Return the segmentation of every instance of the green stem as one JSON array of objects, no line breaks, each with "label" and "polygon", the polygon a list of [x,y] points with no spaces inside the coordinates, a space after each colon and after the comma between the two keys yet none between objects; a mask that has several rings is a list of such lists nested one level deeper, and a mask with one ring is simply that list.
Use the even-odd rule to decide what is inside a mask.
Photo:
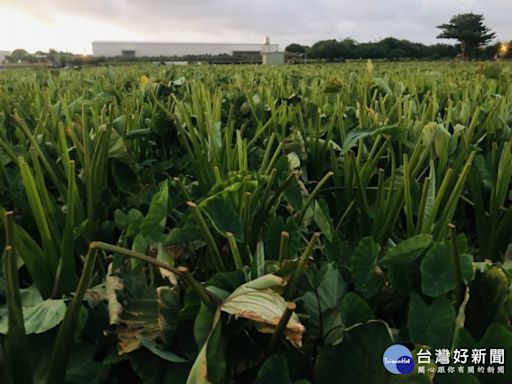
[{"label": "green stem", "polygon": [[275,349],[279,340],[283,334],[286,329],[288,323],[296,308],[296,304],[293,302],[287,302],[285,310],[279,321],[275,330],[272,335],[268,350],[269,356]]},{"label": "green stem", "polygon": [[298,264],[290,282],[287,287],[284,296],[289,299],[294,295],[297,284],[304,271],[305,264],[311,255],[316,244],[321,235],[319,232],[315,232],[311,238],[306,248],[300,258]]},{"label": "green stem", "polygon": [[288,258],[288,249],[289,237],[289,233],[285,231],[282,231],[281,234],[280,244],[279,255],[279,262],[280,264],[285,260]]},{"label": "green stem", "polygon": [[102,242],[95,242],[90,245],[97,249],[107,251],[138,259],[145,262],[152,264],[160,268],[170,271],[179,276],[180,274],[178,269],[166,263],[156,259],[150,256],[139,253],[125,248],[110,244]]},{"label": "green stem", "polygon": [[458,249],[457,237],[456,232],[456,228],[453,224],[449,224],[449,228],[451,236],[452,254],[455,272],[455,276],[456,294],[457,302],[458,304],[462,302],[464,298],[464,281],[462,275],[459,250]]},{"label": "green stem", "polygon": [[26,358],[28,349],[26,341],[26,337],[20,292],[19,282],[14,244],[13,221],[13,212],[7,212],[5,215],[6,227],[6,245],[4,253],[4,261],[5,289],[7,305],[8,330],[5,342],[5,362],[8,370],[7,375],[13,384],[22,383],[32,384],[32,370],[27,364]]},{"label": "green stem", "polygon": [[242,270],[244,266],[242,261],[238,247],[234,236],[232,232],[227,232],[226,235],[232,253],[235,266],[238,271]]},{"label": "green stem", "polygon": [[187,204],[191,209],[193,214],[196,219],[205,238],[207,244],[214,257],[214,265],[218,272],[222,272],[226,270],[222,257],[218,248],[216,244],[213,236],[205,220],[200,211],[199,207],[193,201],[188,201]]},{"label": "green stem", "polygon": [[48,383],[57,384],[64,383],[65,379],[66,371],[70,353],[71,345],[73,341],[73,334],[75,331],[79,313],[82,306],[82,301],[90,282],[94,267],[96,256],[95,243],[91,243],[85,261],[84,267],[74,296],[67,310],[63,321],[59,329],[52,352],[48,372]]},{"label": "green stem", "polygon": [[181,265],[178,269],[179,276],[186,282],[189,287],[196,291],[199,296],[204,304],[213,312],[217,309],[218,304],[208,292],[204,286],[200,283],[192,276],[187,268]]},{"label": "green stem", "polygon": [[322,178],[312,192],[308,197],[305,202],[298,216],[297,220],[300,224],[301,223],[306,212],[308,208],[318,194],[321,190],[324,185],[326,184],[330,177],[332,177],[334,173],[330,171]]}]

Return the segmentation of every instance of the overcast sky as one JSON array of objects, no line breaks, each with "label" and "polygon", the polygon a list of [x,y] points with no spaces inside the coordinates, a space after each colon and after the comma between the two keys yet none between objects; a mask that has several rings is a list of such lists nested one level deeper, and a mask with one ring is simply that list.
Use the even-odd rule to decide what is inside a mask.
[{"label": "overcast sky", "polygon": [[498,39],[512,40],[512,25],[511,18],[512,0],[318,0],[259,0],[255,1],[231,0],[0,0],[0,50],[7,49],[24,48],[31,52],[53,48],[81,53],[91,53],[91,40],[126,40],[232,42],[262,42],[265,36],[271,36],[271,42],[279,43],[281,48],[292,42],[311,44],[322,39],[351,37],[359,41],[371,41],[390,36],[426,43],[435,42],[438,31],[435,26],[448,21],[451,16],[458,13],[472,12],[484,14],[486,22],[497,34]]}]

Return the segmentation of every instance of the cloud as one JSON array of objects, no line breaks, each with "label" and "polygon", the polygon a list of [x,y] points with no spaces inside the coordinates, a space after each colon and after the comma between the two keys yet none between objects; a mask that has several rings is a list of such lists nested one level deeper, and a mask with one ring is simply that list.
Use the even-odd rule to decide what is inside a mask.
[{"label": "cloud", "polygon": [[[261,0],[255,1],[221,0],[93,0],[86,1],[68,0],[2,0],[2,6],[11,8],[47,24],[49,28],[58,28],[58,20],[67,15],[109,26],[116,31],[130,31],[125,35],[136,36],[139,40],[196,41],[260,41],[266,36],[271,36],[273,41],[280,43],[282,47],[291,42],[310,44],[321,39],[352,37],[359,41],[370,41],[390,36],[428,43],[435,42],[437,33],[436,25],[447,22],[452,15],[463,12],[483,13],[487,24],[503,39],[512,39],[512,25],[509,21],[510,9],[510,0],[488,0],[484,2],[473,0],[321,0],[317,1],[295,0]],[[104,36],[104,40],[122,38],[122,33],[114,36]]]}]

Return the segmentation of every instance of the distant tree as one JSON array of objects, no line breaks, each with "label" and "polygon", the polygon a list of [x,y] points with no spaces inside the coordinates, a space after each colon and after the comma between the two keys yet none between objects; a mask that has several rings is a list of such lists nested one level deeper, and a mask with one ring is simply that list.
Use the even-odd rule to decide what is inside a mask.
[{"label": "distant tree", "polygon": [[490,31],[492,30],[483,24],[483,15],[469,13],[465,14],[460,14],[453,16],[448,24],[443,24],[437,27],[443,31],[436,37],[440,39],[457,39],[460,43],[461,49],[461,53],[464,58],[474,56],[477,49],[485,45],[495,37],[495,33]]},{"label": "distant tree", "polygon": [[26,61],[30,56],[30,55],[26,50],[22,49],[16,49],[12,51],[9,57],[9,60],[13,62]]},{"label": "distant tree", "polygon": [[319,41],[312,46],[309,50],[309,56],[313,58],[321,58],[331,60],[338,58],[340,58],[342,53],[340,47],[339,43],[334,39],[330,40],[325,40]]},{"label": "distant tree", "polygon": [[292,43],[285,48],[285,52],[300,54],[302,54],[306,53],[307,47],[296,43]]}]

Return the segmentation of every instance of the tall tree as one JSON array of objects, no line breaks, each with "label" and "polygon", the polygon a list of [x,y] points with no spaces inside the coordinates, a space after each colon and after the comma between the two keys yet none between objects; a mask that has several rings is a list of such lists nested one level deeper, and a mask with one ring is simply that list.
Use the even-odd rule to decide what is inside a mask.
[{"label": "tall tree", "polygon": [[459,41],[461,46],[461,53],[464,58],[473,56],[478,47],[484,46],[495,37],[495,33],[490,31],[492,30],[483,24],[483,15],[470,13],[454,15],[448,24],[443,24],[437,27],[443,31],[436,37],[442,39],[455,39]]}]

